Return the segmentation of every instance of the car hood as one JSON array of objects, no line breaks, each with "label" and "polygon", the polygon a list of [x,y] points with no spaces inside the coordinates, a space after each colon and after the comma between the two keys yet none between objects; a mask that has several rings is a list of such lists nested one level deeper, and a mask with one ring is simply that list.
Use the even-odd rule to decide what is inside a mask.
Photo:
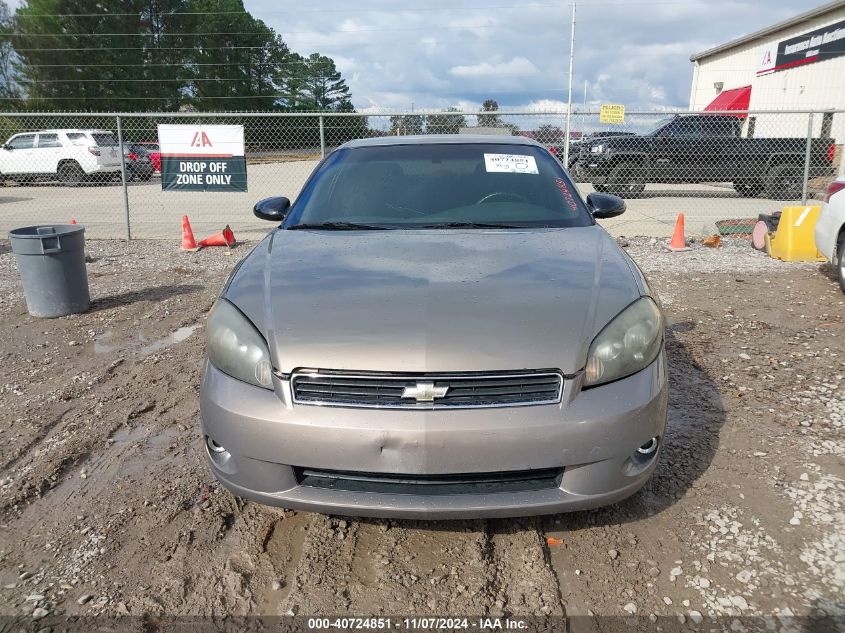
[{"label": "car hood", "polygon": [[555,368],[571,375],[584,367],[588,345],[601,328],[641,294],[628,257],[600,227],[532,230],[308,231],[275,230],[247,257],[231,279],[224,296],[238,306],[267,339],[275,369],[287,373],[299,368],[408,372],[448,372]]}]

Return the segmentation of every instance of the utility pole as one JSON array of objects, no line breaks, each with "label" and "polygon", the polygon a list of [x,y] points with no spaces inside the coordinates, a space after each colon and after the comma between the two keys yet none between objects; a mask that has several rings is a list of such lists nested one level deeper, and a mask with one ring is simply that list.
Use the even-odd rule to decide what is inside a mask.
[{"label": "utility pole", "polygon": [[576,0],[572,0],[571,36],[570,41],[569,67],[568,88],[568,104],[566,118],[566,128],[564,150],[564,166],[569,165],[569,153],[571,126],[572,95],[573,81],[574,48],[575,44],[576,8]]}]

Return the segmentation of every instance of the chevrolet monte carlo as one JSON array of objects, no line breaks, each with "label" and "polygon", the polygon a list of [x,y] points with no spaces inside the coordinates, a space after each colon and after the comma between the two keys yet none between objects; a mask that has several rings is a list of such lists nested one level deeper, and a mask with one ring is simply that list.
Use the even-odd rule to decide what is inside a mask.
[{"label": "chevrolet monte carlo", "polygon": [[211,311],[207,325],[208,358],[201,386],[202,433],[211,469],[222,484],[237,495],[270,505],[356,516],[447,518],[522,516],[586,509],[616,502],[637,492],[653,473],[661,450],[667,414],[667,377],[662,314],[645,278],[632,260],[595,220],[624,212],[622,199],[595,192],[583,199],[557,160],[536,142],[515,136],[386,137],[349,142],[325,157],[292,204],[282,196],[257,203],[255,215],[279,223],[236,267]]}]

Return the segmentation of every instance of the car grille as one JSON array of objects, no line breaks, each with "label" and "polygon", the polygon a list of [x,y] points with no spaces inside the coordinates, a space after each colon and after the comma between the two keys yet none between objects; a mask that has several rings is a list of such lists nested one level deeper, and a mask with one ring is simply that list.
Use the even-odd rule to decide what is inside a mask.
[{"label": "car grille", "polygon": [[291,379],[294,402],[300,404],[377,408],[434,409],[521,406],[560,403],[563,381],[561,374],[553,371],[535,371],[515,373],[443,375],[426,375],[360,374],[323,372],[294,374]]},{"label": "car grille", "polygon": [[428,476],[334,471],[303,468],[295,468],[294,472],[299,485],[330,490],[390,494],[428,495],[484,494],[504,492],[520,492],[558,488],[560,485],[563,469],[543,469],[489,473],[480,473]]},{"label": "car grille", "polygon": [[583,164],[587,162],[590,157],[590,143],[585,141],[580,146],[578,156],[578,160]]}]

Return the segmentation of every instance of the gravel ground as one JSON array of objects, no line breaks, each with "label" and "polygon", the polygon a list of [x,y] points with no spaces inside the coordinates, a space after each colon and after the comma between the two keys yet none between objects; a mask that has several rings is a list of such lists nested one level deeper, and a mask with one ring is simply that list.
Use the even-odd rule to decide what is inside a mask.
[{"label": "gravel ground", "polygon": [[611,630],[609,616],[640,618],[631,624],[694,624],[702,617],[770,616],[773,630],[820,630],[804,616],[845,615],[842,590],[845,585],[845,322],[845,301],[828,266],[771,261],[739,240],[724,240],[721,248],[672,253],[647,238],[623,240],[660,295],[666,315],[670,378],[670,417],[665,449],[655,476],[642,492],[617,505],[594,511],[519,520],[436,522],[354,520],[271,509],[239,500],[217,485],[206,468],[198,428],[198,385],[203,353],[203,320],[228,272],[249,248],[213,249],[185,255],[169,242],[87,242],[93,307],[85,314],[51,320],[33,319],[26,312],[9,243],[0,241],[0,395],[0,609],[9,630],[59,630],[65,616],[143,616],[138,621],[173,615],[359,614],[570,616],[570,630]]}]

